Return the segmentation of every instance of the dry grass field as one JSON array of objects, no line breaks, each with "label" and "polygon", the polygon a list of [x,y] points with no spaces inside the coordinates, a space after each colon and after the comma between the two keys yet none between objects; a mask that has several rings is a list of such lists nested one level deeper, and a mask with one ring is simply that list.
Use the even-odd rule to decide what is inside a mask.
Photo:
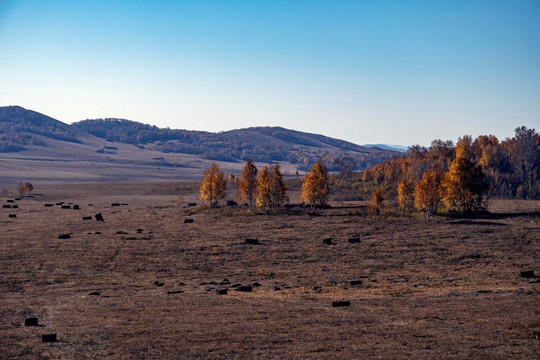
[{"label": "dry grass field", "polygon": [[[252,213],[241,207],[204,208],[196,198],[197,185],[186,183],[35,185],[34,197],[7,203],[14,197],[2,196],[0,203],[18,208],[0,208],[0,358],[74,359],[137,358],[160,359],[359,359],[364,358],[401,359],[531,359],[540,357],[540,341],[532,335],[540,326],[540,278],[520,278],[520,270],[531,269],[540,274],[540,215],[538,202],[492,201],[491,214],[470,218],[435,217],[428,223],[421,217],[371,216],[362,202],[334,202],[332,207],[312,215],[302,208],[291,208],[278,213]],[[57,333],[57,343],[42,343],[42,334]],[[24,326],[25,318],[38,317],[40,326]],[[62,209],[58,202],[78,204],[81,210]],[[350,300],[350,306],[332,307],[335,300]],[[252,292],[237,291],[240,285],[252,285]],[[245,244],[247,238],[259,239],[257,245]],[[100,223],[93,218],[100,212],[106,221]],[[297,201],[297,192],[290,193],[292,202]],[[70,239],[59,239],[60,234],[70,234]],[[332,245],[322,242],[332,237]],[[174,204],[181,193],[181,204]],[[360,242],[349,243],[356,236]],[[227,288],[227,294],[216,293]]]}]

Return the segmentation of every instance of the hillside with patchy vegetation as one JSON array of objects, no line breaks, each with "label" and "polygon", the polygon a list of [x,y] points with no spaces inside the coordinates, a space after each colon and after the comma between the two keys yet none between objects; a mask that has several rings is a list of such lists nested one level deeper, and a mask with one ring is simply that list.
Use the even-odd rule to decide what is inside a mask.
[{"label": "hillside with patchy vegetation", "polygon": [[[397,151],[365,147],[341,140],[320,135],[301,132],[278,127],[256,127],[216,133],[188,130],[165,129],[124,119],[108,119],[86,120],[69,125],[42,114],[16,106],[0,107],[0,153],[10,153],[47,147],[51,150],[60,145],[57,141],[81,144],[103,142],[103,148],[91,151],[113,156],[119,144],[133,145],[133,152],[148,150],[155,153],[193,155],[201,159],[235,163],[241,163],[248,159],[263,163],[287,163],[300,171],[307,170],[321,158],[333,169],[336,160],[347,158],[353,159],[354,169],[360,170],[399,155]],[[95,158],[94,154],[86,154],[81,150],[79,155],[85,158]],[[154,156],[153,158],[167,157],[164,155]]]},{"label": "hillside with patchy vegetation", "polygon": [[82,141],[78,138],[79,130],[52,118],[37,112],[25,109],[19,106],[8,106],[6,107],[0,107],[0,152],[13,152],[25,150],[27,145],[31,145],[46,146],[46,143],[39,139],[38,135],[47,137],[58,140],[79,143]]},{"label": "hillside with patchy vegetation", "polygon": [[109,141],[126,143],[167,153],[182,153],[199,155],[204,159],[235,162],[250,159],[259,162],[288,162],[303,170],[307,170],[322,157],[328,164],[333,164],[335,160],[345,156],[354,158],[356,169],[362,169],[382,161],[390,159],[400,153],[393,151],[364,147],[352,143],[320,135],[301,132],[278,127],[255,127],[216,133],[199,131],[164,129],[124,119],[97,119],[78,122],[72,125],[91,134]]}]

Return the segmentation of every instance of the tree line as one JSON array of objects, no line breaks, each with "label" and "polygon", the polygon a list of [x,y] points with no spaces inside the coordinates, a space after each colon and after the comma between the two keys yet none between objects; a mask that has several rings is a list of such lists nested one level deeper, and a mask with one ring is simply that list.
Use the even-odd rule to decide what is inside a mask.
[{"label": "tree line", "polygon": [[478,211],[486,208],[488,199],[493,196],[505,198],[538,199],[540,194],[540,135],[533,129],[528,129],[524,126],[515,129],[515,137],[499,141],[494,135],[482,135],[474,139],[470,136],[462,136],[454,146],[452,141],[434,140],[429,148],[414,146],[409,149],[406,155],[376,165],[364,171],[362,177],[362,185],[364,189],[375,188],[384,199],[394,200],[401,210],[422,210],[428,214],[435,213],[443,206],[451,210],[462,212]]},{"label": "tree line", "polygon": [[[266,208],[273,208],[280,207],[288,203],[287,189],[279,164],[275,164],[270,167],[264,166],[260,172],[252,160],[248,159],[245,163],[241,177],[238,182],[239,194],[239,201],[246,202],[251,210],[255,207]],[[305,176],[302,186],[301,201],[313,208],[317,206],[321,207],[327,204],[329,192],[329,176],[328,171],[322,161],[318,161]],[[200,199],[205,201],[211,206],[217,206],[226,196],[227,181],[224,173],[214,161],[205,172],[200,188]],[[230,176],[230,180],[235,180],[234,176]]]}]

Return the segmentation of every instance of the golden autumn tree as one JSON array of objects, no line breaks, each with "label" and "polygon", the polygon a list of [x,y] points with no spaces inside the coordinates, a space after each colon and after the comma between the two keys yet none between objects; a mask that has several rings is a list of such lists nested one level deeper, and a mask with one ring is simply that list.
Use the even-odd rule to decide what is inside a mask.
[{"label": "golden autumn tree", "polygon": [[476,166],[472,160],[472,139],[468,135],[460,139],[456,145],[456,157],[450,164],[449,169],[444,178],[443,186],[444,190],[444,199],[452,209],[462,212],[478,211],[484,208],[483,197],[489,186],[484,181],[485,175],[480,166]]},{"label": "golden autumn tree", "polygon": [[424,172],[421,179],[416,184],[414,192],[415,208],[425,212],[428,220],[431,214],[435,214],[442,202],[442,190],[441,185],[443,178],[443,173],[438,167]]},{"label": "golden autumn tree", "polygon": [[240,200],[248,202],[250,210],[252,209],[255,203],[257,192],[257,179],[258,171],[255,165],[251,159],[248,159],[245,164],[239,186],[240,195],[239,196]]},{"label": "golden autumn tree", "polygon": [[23,185],[21,182],[18,186],[17,191],[21,197],[22,197],[29,193],[33,190],[33,186],[31,183],[27,182],[26,181]]},{"label": "golden autumn tree", "polygon": [[379,187],[377,187],[372,193],[371,201],[369,205],[369,210],[374,213],[378,215],[383,205],[384,199],[383,190]]},{"label": "golden autumn tree", "polygon": [[270,173],[267,165],[258,173],[257,184],[256,205],[260,207],[270,207],[272,199],[272,191]]},{"label": "golden autumn tree", "polygon": [[226,197],[226,181],[224,173],[220,169],[218,165],[214,161],[206,171],[202,182],[200,188],[200,198],[201,200],[209,202],[210,206],[217,206],[220,200]]},{"label": "golden autumn tree", "polygon": [[400,179],[398,183],[397,192],[397,200],[399,209],[404,211],[408,211],[412,209],[414,204],[414,199],[411,193],[410,184],[404,179]]},{"label": "golden autumn tree", "polygon": [[302,192],[300,198],[305,204],[309,204],[312,208],[315,206],[323,206],[327,204],[329,192],[329,178],[328,171],[320,159],[316,164],[313,165],[309,173],[304,176],[304,180],[302,186]]},{"label": "golden autumn tree", "polygon": [[288,202],[288,198],[286,194],[286,186],[284,182],[281,172],[279,163],[272,166],[270,175],[271,193],[271,207],[277,207],[281,206],[285,203]]}]

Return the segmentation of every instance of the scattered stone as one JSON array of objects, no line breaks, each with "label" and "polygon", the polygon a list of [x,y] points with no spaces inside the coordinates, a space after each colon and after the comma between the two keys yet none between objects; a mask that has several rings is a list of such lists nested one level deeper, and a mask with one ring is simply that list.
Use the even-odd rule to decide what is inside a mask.
[{"label": "scattered stone", "polygon": [[280,287],[276,286],[274,287],[274,291],[279,291],[282,289]]},{"label": "scattered stone", "polygon": [[86,216],[81,219],[85,220],[92,220],[92,217],[90,216]]},{"label": "scattered stone", "polygon": [[61,209],[71,209],[71,205],[63,205],[62,204]]},{"label": "scattered stone", "polygon": [[227,200],[226,205],[229,206],[236,206],[238,205],[236,201],[232,200]]},{"label": "scattered stone", "polygon": [[8,217],[11,218],[16,218],[16,214],[9,214]]},{"label": "scattered stone", "polygon": [[539,328],[535,330],[533,330],[533,337],[536,339],[540,340],[540,328]]},{"label": "scattered stone", "polygon": [[233,284],[235,285],[231,285],[231,287],[236,288],[240,287],[242,285],[240,284]]},{"label": "scattered stone", "polygon": [[128,204],[126,203],[121,203],[121,206],[128,206]]},{"label": "scattered stone", "polygon": [[138,233],[142,233],[144,230],[139,228],[135,231]]},{"label": "scattered stone", "polygon": [[59,236],[58,234],[58,239],[70,239],[71,237],[71,235],[69,234],[60,234]]},{"label": "scattered stone", "polygon": [[11,208],[11,205],[3,205],[3,208]]},{"label": "scattered stone", "polygon": [[360,238],[358,237],[352,237],[348,239],[348,243],[360,243]]},{"label": "scattered stone", "polygon": [[99,232],[95,232],[96,235],[101,235],[102,233],[98,231]]},{"label": "scattered stone", "polygon": [[198,205],[195,203],[188,203],[188,207],[194,207]]},{"label": "scattered stone", "polygon": [[18,209],[18,205],[12,205],[13,210],[14,209]]},{"label": "scattered stone", "polygon": [[534,271],[532,270],[524,270],[520,271],[520,277],[525,278],[534,278],[535,276]]},{"label": "scattered stone", "polygon": [[15,201],[10,199],[6,201],[9,203],[14,203]]},{"label": "scattered stone", "polygon": [[54,205],[55,204],[50,204],[48,203],[43,206],[45,207],[53,207]]},{"label": "scattered stone", "polygon": [[258,245],[259,243],[258,239],[255,239],[249,238],[245,240],[246,245],[247,244],[254,245]]},{"label": "scattered stone", "polygon": [[217,292],[216,293],[219,295],[227,295],[228,291],[228,289],[219,289],[215,291]]},{"label": "scattered stone", "polygon": [[89,295],[94,296],[99,296],[101,295],[100,292],[96,291],[92,291],[94,292],[90,292]]},{"label": "scattered stone", "polygon": [[38,323],[38,318],[36,317],[25,318],[25,326],[39,326]]},{"label": "scattered stone", "polygon": [[173,291],[167,291],[167,294],[176,294],[183,293],[183,291],[181,290],[175,290]]},{"label": "scattered stone", "polygon": [[73,204],[73,209],[76,210],[80,210],[80,206],[76,204],[74,206]]},{"label": "scattered stone", "polygon": [[42,342],[57,342],[57,334],[43,334],[42,337]]},{"label": "scattered stone", "polygon": [[332,245],[332,240],[334,239],[330,238],[325,238],[327,239],[323,239],[323,243],[328,245]]},{"label": "scattered stone", "polygon": [[95,215],[96,222],[97,221],[104,221],[104,219],[101,213],[99,213]]},{"label": "scattered stone", "polygon": [[226,285],[231,283],[230,282],[227,278],[223,278],[222,282],[221,283],[222,285]]},{"label": "scattered stone", "polygon": [[112,203],[111,205],[112,207],[116,207],[120,206],[120,203]]},{"label": "scattered stone", "polygon": [[16,201],[21,201],[21,198],[15,198]]},{"label": "scattered stone", "polygon": [[57,202],[56,205],[60,206],[64,204],[64,202]]},{"label": "scattered stone", "polygon": [[242,285],[244,286],[239,286],[236,290],[236,291],[245,292],[252,292],[252,288],[253,289],[251,285]]},{"label": "scattered stone", "polygon": [[184,223],[192,223],[195,221],[193,219],[189,218],[188,219],[184,219]]},{"label": "scattered stone", "polygon": [[132,241],[133,240],[137,240],[137,238],[135,237],[129,237],[125,238],[125,240]]},{"label": "scattered stone", "polygon": [[347,282],[352,286],[358,286],[362,285],[362,280],[351,280]]},{"label": "scattered stone", "polygon": [[158,287],[161,287],[165,285],[163,282],[155,281],[153,284]]},{"label": "scattered stone", "polygon": [[129,233],[122,231],[117,231],[116,234],[117,235],[121,234],[126,235]]},{"label": "scattered stone", "polygon": [[263,286],[258,282],[254,282],[252,285],[252,287],[258,287]]},{"label": "scattered stone", "polygon": [[332,307],[346,307],[350,306],[350,301],[346,300],[340,300],[336,301],[333,301],[332,303]]}]

